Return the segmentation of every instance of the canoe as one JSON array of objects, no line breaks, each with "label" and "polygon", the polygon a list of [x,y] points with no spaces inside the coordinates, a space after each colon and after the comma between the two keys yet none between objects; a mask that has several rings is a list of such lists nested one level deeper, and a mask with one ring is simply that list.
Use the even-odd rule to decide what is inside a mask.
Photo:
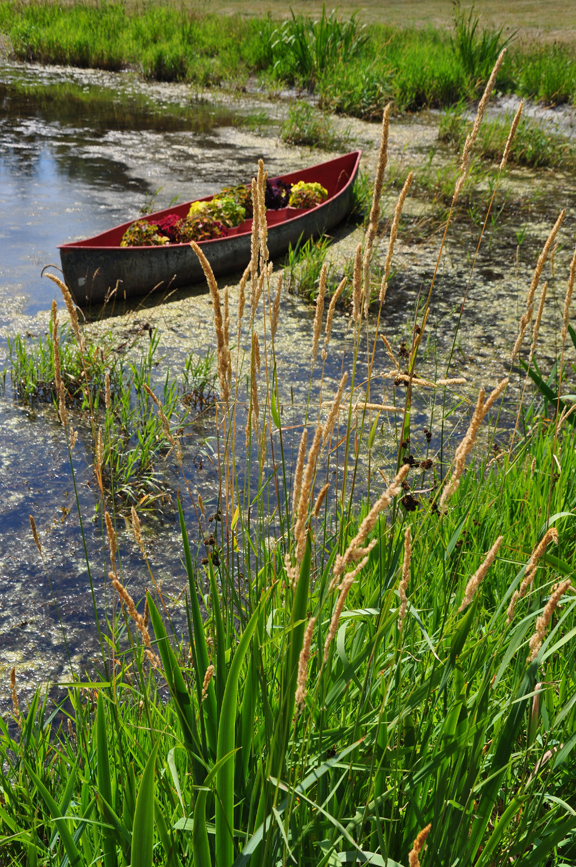
[{"label": "canoe", "polygon": [[[88,239],[59,246],[64,279],[76,303],[82,306],[161,292],[204,281],[204,275],[197,257],[188,243],[159,246],[121,247],[120,242],[126,230],[134,221],[129,221]],[[346,217],[351,208],[353,187],[357,176],[361,151],[357,150],[324,163],[269,180],[287,183],[318,182],[328,190],[328,197],[324,202],[310,209],[285,208],[267,211],[268,244],[271,260],[281,255],[301,241],[320,236],[333,228]],[[199,242],[216,276],[243,270],[250,261],[252,219],[226,231],[226,236]],[[185,218],[192,202],[188,202],[145,216],[151,222],[173,213]],[[211,196],[197,201],[210,201]]]}]

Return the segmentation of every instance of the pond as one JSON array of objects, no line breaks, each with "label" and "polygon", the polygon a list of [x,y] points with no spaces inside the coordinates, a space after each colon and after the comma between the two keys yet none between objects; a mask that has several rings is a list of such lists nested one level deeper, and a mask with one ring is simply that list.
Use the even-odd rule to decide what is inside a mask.
[{"label": "pond", "polygon": [[[0,63],[0,351],[5,364],[7,338],[17,332],[34,336],[46,332],[55,285],[39,275],[46,264],[58,264],[57,244],[94,234],[137,215],[145,204],[166,207],[176,196],[184,202],[251,179],[261,156],[272,175],[322,161],[317,153],[284,146],[275,134],[283,105],[257,97],[223,95],[219,104],[182,86],[146,86],[129,75]],[[20,405],[15,401],[8,381],[0,400],[0,639],[2,655],[0,695],[8,696],[9,668],[17,666],[19,690],[77,675],[99,658],[94,610],[105,621],[111,596],[88,434],[81,426],[72,475],[62,430],[53,407]],[[575,200],[571,179],[549,176],[546,195],[532,196],[535,176],[517,172],[509,180],[523,208],[490,225],[471,282],[468,277],[479,230],[472,218],[457,228],[442,259],[421,370],[428,377],[465,376],[468,382],[452,392],[444,409],[454,437],[480,385],[491,387],[508,372],[510,352],[537,253],[558,211]],[[172,492],[172,504],[160,514],[144,518],[151,568],[178,617],[185,617],[181,595],[186,586],[173,496],[180,491],[194,544],[202,540],[188,493],[200,494],[210,515],[218,505],[213,413],[197,420],[185,444],[185,484],[170,459],[163,469],[165,486]],[[281,400],[291,413],[291,431],[286,441],[293,462],[308,399],[313,407],[321,389],[326,401],[334,396],[342,371],[351,367],[352,346],[349,314],[338,311],[322,382],[317,374],[311,381],[309,351],[314,310],[293,296],[284,296],[276,349]],[[133,335],[157,329],[162,367],[178,372],[191,349],[202,356],[214,346],[211,303],[204,287],[176,293],[166,305],[136,304],[119,315],[86,325],[94,338],[111,330],[119,345]],[[397,272],[390,285],[382,329],[396,349],[412,332],[414,311],[430,285],[440,240],[436,236],[416,244],[405,239],[398,245]],[[574,220],[568,217],[549,278],[549,299],[543,323],[544,359],[555,357]],[[436,117],[426,114],[392,122],[391,148],[394,159],[420,165],[435,139]],[[137,599],[149,580],[130,532],[120,533],[124,577]],[[390,469],[395,449],[394,422],[385,420],[376,439],[372,468]],[[361,230],[350,224],[339,229],[331,253],[336,274],[362,237]],[[423,428],[432,426],[436,446],[439,432],[431,421],[428,397],[415,396],[415,454],[428,450]],[[393,388],[384,344],[377,342],[375,360],[380,392],[370,398],[390,402]],[[366,149],[365,166],[374,167],[379,126],[352,122],[352,132]],[[409,225],[417,227],[426,217],[426,207],[416,198],[406,202]],[[516,382],[499,424],[504,429],[515,422],[514,400],[522,387]],[[266,113],[274,124],[262,135],[250,129],[250,113]],[[43,560],[32,540],[28,515],[33,515],[43,543]],[[377,247],[377,260],[384,263],[386,241]],[[361,357],[356,381],[361,384],[366,365]],[[391,214],[394,198],[388,193],[384,207]],[[238,296],[231,288],[232,323]],[[455,345],[454,339],[464,297],[466,301]],[[76,510],[76,496],[84,519],[81,527]],[[447,372],[446,359],[452,351],[453,362]],[[521,243],[517,231],[527,225]],[[360,477],[368,470],[361,460]]]}]

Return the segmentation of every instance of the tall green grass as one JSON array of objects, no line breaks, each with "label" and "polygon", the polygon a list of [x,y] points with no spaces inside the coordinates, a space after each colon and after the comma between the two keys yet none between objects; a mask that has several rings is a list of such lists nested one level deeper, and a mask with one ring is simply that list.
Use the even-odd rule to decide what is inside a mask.
[{"label": "tall green grass", "polygon": [[164,81],[191,81],[203,86],[243,83],[249,75],[260,74],[270,83],[288,82],[317,90],[324,108],[368,119],[377,119],[390,98],[400,111],[451,105],[478,96],[499,49],[508,44],[508,52],[498,79],[499,90],[553,103],[572,101],[576,93],[575,56],[571,46],[515,44],[512,35],[486,29],[475,11],[456,13],[453,32],[411,28],[400,29],[378,25],[360,26],[356,19],[344,20],[324,10],[318,21],[298,14],[281,24],[269,18],[258,19],[202,14],[166,6],[148,6],[130,12],[121,4],[106,2],[93,4],[5,0],[0,3],[0,32],[7,36],[17,59],[95,67],[113,70],[131,68],[152,79]]},{"label": "tall green grass", "polygon": [[[283,404],[279,382],[288,377],[276,349],[283,320],[275,321],[277,282],[270,277],[263,235],[258,237],[245,317],[232,325],[209,276],[215,317],[220,393],[216,416],[219,507],[209,520],[200,498],[191,498],[197,515],[192,528],[178,509],[186,587],[184,632],[172,629],[170,604],[158,586],[136,603],[129,595],[112,514],[103,524],[104,552],[100,571],[115,589],[110,633],[103,636],[101,670],[72,683],[56,708],[37,692],[28,708],[19,708],[16,678],[13,719],[0,721],[0,853],[5,864],[200,867],[363,864],[413,867],[415,837],[430,826],[423,864],[505,867],[512,859],[525,867],[570,864],[576,861],[576,817],[573,801],[576,736],[576,598],[568,588],[542,632],[540,648],[531,640],[559,579],[573,578],[575,553],[576,445],[574,429],[552,413],[542,419],[537,397],[518,407],[515,442],[503,451],[491,449],[508,399],[504,391],[483,423],[475,454],[448,498],[447,481],[461,464],[452,442],[463,434],[452,425],[459,404],[465,428],[476,403],[453,383],[431,385],[420,378],[427,310],[434,307],[434,282],[414,319],[411,344],[388,356],[397,385],[389,391],[397,407],[375,409],[383,384],[374,360],[384,308],[365,322],[361,292],[364,272],[369,285],[370,238],[378,221],[377,207],[352,274],[351,363],[337,403],[325,377],[323,350],[333,351],[323,329],[300,351],[310,359],[310,383],[321,381],[320,393],[298,410]],[[532,584],[507,623],[508,602],[524,578],[531,553],[551,527],[558,531],[559,544],[544,551]],[[377,470],[381,425],[396,444],[383,480]],[[468,584],[500,536],[499,553],[470,600]],[[430,393],[427,418],[438,438],[416,423],[416,392]],[[206,541],[205,565],[199,565],[190,540],[194,531]],[[555,387],[565,396],[572,390],[564,365]],[[136,540],[141,541],[138,515],[131,513]],[[143,544],[143,569],[155,576]],[[71,436],[71,413],[61,435]],[[317,300],[317,324],[326,314]],[[440,361],[449,377],[451,358]]]}]

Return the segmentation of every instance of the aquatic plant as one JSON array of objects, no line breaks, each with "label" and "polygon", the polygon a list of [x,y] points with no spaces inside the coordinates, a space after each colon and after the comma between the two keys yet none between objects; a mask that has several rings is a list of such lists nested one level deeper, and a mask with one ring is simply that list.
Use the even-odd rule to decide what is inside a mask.
[{"label": "aquatic plant", "polygon": [[[537,168],[552,168],[570,171],[576,166],[576,148],[568,138],[529,118],[521,117],[510,147],[508,158],[509,164]],[[478,138],[476,152],[479,158],[499,162],[509,134],[511,116],[502,119],[490,120],[483,125]],[[471,125],[465,119],[462,107],[458,107],[443,114],[440,122],[438,136],[439,140],[453,146],[456,151],[460,149]]]},{"label": "aquatic plant", "polygon": [[289,107],[288,118],[282,125],[281,137],[285,142],[296,145],[302,145],[319,148],[327,151],[336,150],[346,150],[350,148],[351,141],[349,133],[342,135],[337,132],[333,121],[323,113],[312,107],[308,102],[298,101]]}]

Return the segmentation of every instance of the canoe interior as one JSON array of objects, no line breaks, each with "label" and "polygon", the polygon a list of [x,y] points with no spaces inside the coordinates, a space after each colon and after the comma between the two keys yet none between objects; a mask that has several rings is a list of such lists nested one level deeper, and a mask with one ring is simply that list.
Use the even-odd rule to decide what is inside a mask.
[{"label": "canoe interior", "polygon": [[[330,200],[339,195],[355,177],[361,152],[355,151],[333,160],[271,179],[272,183],[279,180],[290,184],[298,181],[318,182],[328,190],[328,199],[323,205],[329,204]],[[109,248],[118,248],[125,232],[135,220],[131,220],[88,239],[61,245],[59,250],[94,248],[102,249]],[[286,208],[267,211],[267,224],[271,226],[296,220],[314,209],[303,209]],[[190,201],[141,217],[151,222],[171,213],[185,218],[191,205]],[[251,233],[252,219],[245,221],[237,227],[228,230],[226,237]],[[210,239],[199,243],[204,246],[221,242],[224,239]],[[187,247],[188,243],[164,245],[171,248]],[[150,247],[130,247],[131,250],[150,250]],[[210,201],[214,196],[208,196],[195,201]]]}]

